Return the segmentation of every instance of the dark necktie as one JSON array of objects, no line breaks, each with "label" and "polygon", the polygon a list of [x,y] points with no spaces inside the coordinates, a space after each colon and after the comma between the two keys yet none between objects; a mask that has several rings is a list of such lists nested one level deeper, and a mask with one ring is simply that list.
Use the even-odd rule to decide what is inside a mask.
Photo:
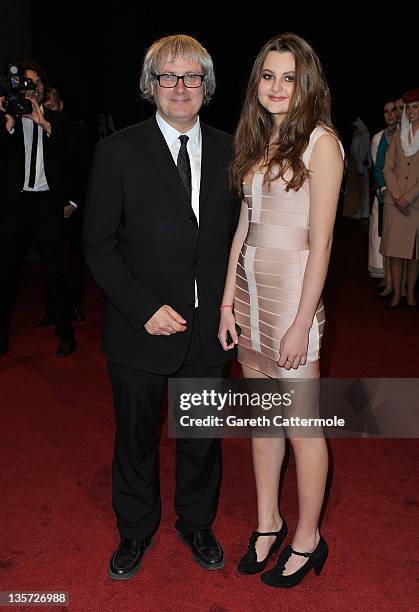
[{"label": "dark necktie", "polygon": [[36,163],[38,140],[38,126],[34,121],[33,123],[32,145],[31,152],[30,167],[30,171],[28,185],[31,188],[33,188],[35,184],[36,168]]},{"label": "dark necktie", "polygon": [[181,145],[178,155],[177,160],[177,167],[182,181],[186,191],[189,198],[191,197],[191,172],[190,161],[187,149],[187,144],[189,137],[185,135],[181,135],[179,138]]}]

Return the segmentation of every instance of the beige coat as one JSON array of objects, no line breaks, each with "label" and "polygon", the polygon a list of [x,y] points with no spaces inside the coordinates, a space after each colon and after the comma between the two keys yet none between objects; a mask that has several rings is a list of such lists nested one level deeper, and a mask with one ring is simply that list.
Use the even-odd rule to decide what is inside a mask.
[{"label": "beige coat", "polygon": [[[386,156],[384,170],[384,174],[387,187],[384,198],[384,221],[380,252],[386,256],[417,260],[419,248],[419,152],[412,156],[407,157],[404,153],[400,140],[400,130],[392,138]],[[405,216],[395,207],[394,203],[401,195],[405,197],[410,204],[408,208],[409,215]]]}]

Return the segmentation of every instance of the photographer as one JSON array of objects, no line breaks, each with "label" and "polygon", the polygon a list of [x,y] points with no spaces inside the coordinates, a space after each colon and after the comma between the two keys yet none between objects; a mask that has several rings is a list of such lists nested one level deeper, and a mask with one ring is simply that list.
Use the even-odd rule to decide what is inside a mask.
[{"label": "photographer", "polygon": [[0,356],[9,348],[9,326],[15,300],[19,273],[24,261],[27,249],[32,239],[36,238],[48,302],[52,305],[56,334],[61,339],[56,353],[58,357],[64,357],[73,352],[76,346],[66,292],[64,274],[64,263],[63,218],[71,216],[77,206],[77,196],[74,192],[74,178],[72,174],[74,166],[74,148],[69,123],[65,116],[43,107],[46,78],[44,71],[32,61],[19,64],[20,74],[30,80],[29,86],[23,81],[22,91],[18,95],[22,96],[22,103],[29,99],[32,109],[31,113],[20,115],[18,104],[10,109],[10,103],[4,96],[0,97],[0,109],[2,116],[0,123],[0,150],[5,163],[7,196],[0,209],[0,323]]},{"label": "photographer", "polygon": [[[77,110],[73,107],[73,112],[67,113],[67,107],[64,111],[64,101],[59,91],[54,87],[49,86],[46,90],[43,106],[48,109],[60,113],[64,113],[70,122],[73,140],[76,147],[76,165],[75,172],[77,183],[77,191],[78,195],[77,208],[64,222],[64,239],[67,257],[67,268],[66,272],[72,321],[80,322],[85,320],[83,309],[85,262],[82,247],[82,237],[83,211],[88,178],[90,170],[93,147],[89,140],[87,129],[83,120],[77,115]],[[54,319],[51,307],[48,303],[48,295],[45,296],[46,310],[42,317],[35,322],[38,327],[44,327],[53,323]]]}]

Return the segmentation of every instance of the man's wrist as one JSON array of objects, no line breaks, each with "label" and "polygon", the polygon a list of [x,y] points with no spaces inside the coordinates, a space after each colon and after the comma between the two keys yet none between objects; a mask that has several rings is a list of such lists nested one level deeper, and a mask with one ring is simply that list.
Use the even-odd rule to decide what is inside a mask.
[{"label": "man's wrist", "polygon": [[14,130],[15,122],[15,118],[11,115],[7,114],[5,115],[4,124],[5,126],[7,131],[11,134],[13,134]]},{"label": "man's wrist", "polygon": [[51,135],[51,124],[48,122],[46,121],[40,124],[40,125],[43,130],[49,135]]}]

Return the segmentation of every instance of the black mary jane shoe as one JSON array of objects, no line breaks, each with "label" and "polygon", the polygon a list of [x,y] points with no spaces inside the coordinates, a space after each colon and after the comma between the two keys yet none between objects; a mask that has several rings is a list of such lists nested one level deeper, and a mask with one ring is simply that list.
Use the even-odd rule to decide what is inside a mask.
[{"label": "black mary jane shoe", "polygon": [[57,357],[62,358],[67,356],[74,352],[74,351],[76,347],[76,342],[74,338],[74,337],[70,338],[62,338],[60,343],[57,349],[56,354]]},{"label": "black mary jane shoe", "polygon": [[54,323],[54,319],[52,315],[45,313],[41,318],[35,321],[35,325],[38,327],[46,327],[51,325]]},{"label": "black mary jane shoe", "polygon": [[380,293],[372,298],[376,301],[380,301],[389,300],[392,296],[394,292],[392,290],[390,293],[386,294],[382,294]]},{"label": "black mary jane shoe", "polygon": [[190,548],[192,552],[194,560],[203,568],[209,570],[216,570],[224,567],[224,555],[222,547],[213,534],[211,528],[196,528],[186,532],[178,531],[180,540]]},{"label": "black mary jane shoe", "polygon": [[81,307],[77,305],[73,307],[72,312],[72,317],[73,321],[78,322],[82,322],[86,320],[85,314],[84,313],[81,308]]},{"label": "black mary jane shoe", "polygon": [[[313,568],[316,575],[319,576],[321,572],[328,555],[328,547],[324,539],[321,537],[314,551],[304,553],[295,551],[289,544],[285,547],[279,556],[278,561],[275,567],[261,575],[261,580],[269,586],[280,588],[288,588],[293,587],[300,583],[309,571]],[[292,574],[288,575],[283,575],[284,568],[288,560],[292,554],[307,557],[306,563],[298,570]]]},{"label": "black mary jane shoe", "polygon": [[140,568],[145,551],[151,546],[152,542],[151,538],[144,540],[137,538],[122,538],[120,543],[111,558],[109,566],[109,576],[116,580],[127,580],[131,578],[137,573]]},{"label": "black mary jane shoe", "polygon": [[[248,548],[246,553],[240,561],[237,567],[239,573],[246,575],[251,575],[261,572],[266,566],[272,554],[278,551],[287,534],[287,526],[284,519],[280,530],[276,532],[263,532],[253,531],[249,539]],[[276,536],[275,540],[271,546],[266,557],[260,561],[257,560],[257,554],[255,546],[257,539],[262,536]]]}]

